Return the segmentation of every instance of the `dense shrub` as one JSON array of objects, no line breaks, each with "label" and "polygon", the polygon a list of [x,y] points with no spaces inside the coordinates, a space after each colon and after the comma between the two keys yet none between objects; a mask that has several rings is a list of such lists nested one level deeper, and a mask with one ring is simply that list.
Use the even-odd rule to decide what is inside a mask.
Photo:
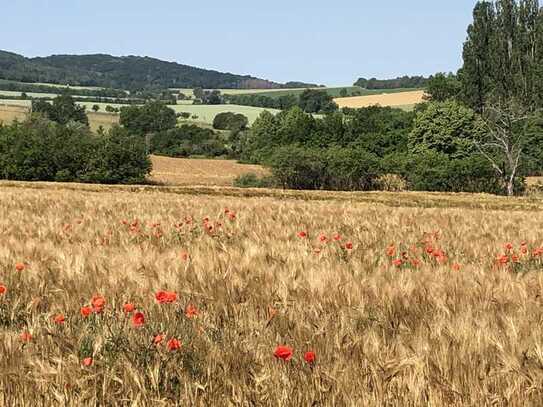
[{"label": "dense shrub", "polygon": [[225,112],[217,114],[214,119],[213,124],[213,128],[220,130],[230,130],[236,132],[243,130],[247,127],[248,123],[247,117],[242,114],[238,114],[230,112]]},{"label": "dense shrub", "polygon": [[173,157],[185,157],[197,155],[212,157],[220,156],[228,154],[229,150],[222,139],[210,129],[204,129],[195,125],[183,125],[177,128],[160,132],[154,134],[151,140],[151,153]]},{"label": "dense shrub", "polygon": [[254,173],[246,173],[248,174],[243,174],[236,177],[233,182],[233,186],[240,188],[270,188],[275,186],[275,180],[273,177],[269,176],[264,177],[260,177]]},{"label": "dense shrub", "polygon": [[371,153],[362,149],[350,148],[308,149],[298,146],[287,146],[277,150],[269,162],[273,175],[279,184],[286,188],[299,189],[355,190],[370,190],[375,188],[375,182],[381,171],[378,157]]},{"label": "dense shrub", "polygon": [[505,194],[505,186],[502,179],[498,176],[487,160],[483,157],[474,155],[463,159],[451,159],[446,154],[430,151],[422,154],[411,156],[404,175],[412,190],[450,192],[483,192],[497,194]]},{"label": "dense shrub", "polygon": [[126,130],[116,127],[104,136],[94,136],[85,125],[70,124],[63,126],[38,116],[34,116],[26,122],[0,127],[0,177],[4,179],[27,181],[71,181],[105,183],[128,183],[143,182],[152,167],[145,150],[143,139],[130,136]]}]

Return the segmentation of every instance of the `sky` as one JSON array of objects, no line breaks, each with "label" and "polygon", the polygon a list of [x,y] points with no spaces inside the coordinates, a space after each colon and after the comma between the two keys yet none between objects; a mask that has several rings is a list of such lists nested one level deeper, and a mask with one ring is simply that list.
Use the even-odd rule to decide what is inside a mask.
[{"label": "sky", "polygon": [[78,54],[99,53],[148,56],[219,71],[250,75],[279,82],[298,81],[337,86],[351,85],[358,77],[390,78],[405,75],[428,75],[437,72],[456,71],[461,65],[462,45],[476,0],[414,0],[410,1],[348,0],[331,1],[311,0],[276,0],[264,2],[256,0],[193,0],[1,0],[0,49],[19,53],[29,57],[56,54]]}]

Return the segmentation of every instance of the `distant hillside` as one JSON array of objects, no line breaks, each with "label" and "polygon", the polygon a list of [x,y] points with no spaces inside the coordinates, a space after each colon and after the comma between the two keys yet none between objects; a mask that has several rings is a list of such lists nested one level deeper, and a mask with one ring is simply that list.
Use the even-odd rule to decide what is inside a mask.
[{"label": "distant hillside", "polygon": [[[246,75],[245,76],[208,70],[147,57],[130,56],[116,57],[104,54],[88,55],[55,55],[47,57],[29,58],[10,52],[0,51],[0,79],[12,80],[24,82],[36,82],[66,84],[82,86],[93,86],[122,89],[165,88],[194,88],[199,87],[208,88],[243,89],[271,89],[297,87],[301,84],[297,82],[282,84]],[[308,86],[316,86],[313,84],[304,84]]]}]

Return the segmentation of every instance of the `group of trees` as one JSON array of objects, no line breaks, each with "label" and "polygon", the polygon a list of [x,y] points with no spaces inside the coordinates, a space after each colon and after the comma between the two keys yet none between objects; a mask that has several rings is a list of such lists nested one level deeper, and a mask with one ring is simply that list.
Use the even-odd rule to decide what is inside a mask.
[{"label": "group of trees", "polygon": [[362,88],[369,89],[388,89],[411,88],[424,88],[428,79],[422,76],[405,76],[392,79],[379,79],[373,78],[369,79],[363,78],[359,78],[354,84],[354,86],[358,86]]},{"label": "group of trees", "polygon": [[464,63],[458,74],[437,74],[427,79],[422,77],[406,77],[391,81],[359,80],[356,85],[367,88],[426,87],[427,101],[417,107],[413,113],[378,107],[354,110],[348,109],[317,119],[303,112],[315,110],[294,108],[274,116],[264,113],[254,124],[251,132],[242,139],[241,156],[248,161],[269,164],[276,178],[282,185],[293,188],[370,189],[384,187],[383,179],[399,179],[404,187],[419,190],[485,192],[513,195],[522,191],[524,176],[539,175],[543,172],[543,23],[543,11],[537,0],[498,0],[494,2],[481,1],[475,6],[473,23],[468,29],[468,38],[464,46]]},{"label": "group of trees", "polygon": [[538,0],[498,0],[494,2],[481,1],[476,4],[473,15],[474,20],[468,29],[468,38],[464,45],[463,52],[464,63],[458,74],[462,88],[461,99],[478,113],[483,113],[488,106],[509,106],[514,103],[526,110],[535,110],[543,107],[543,13]]},{"label": "group of trees", "polygon": [[[442,102],[434,101],[422,104],[413,112],[375,106],[361,109],[348,109],[318,118],[304,112],[298,107],[273,115],[264,111],[240,141],[241,159],[247,162],[266,164],[270,167],[277,183],[285,187],[299,189],[327,189],[350,190],[393,189],[409,188],[415,190],[466,192],[511,193],[508,179],[497,168],[507,168],[507,156],[498,152],[484,154],[479,147],[489,140],[487,124],[482,116],[460,102],[450,99]],[[523,188],[522,177],[543,171],[543,149],[525,150],[517,172],[512,179],[513,187],[519,193]],[[543,142],[543,115],[525,129],[529,137],[526,142],[541,146]]]},{"label": "group of trees", "polygon": [[131,135],[125,128],[113,127],[107,134],[95,135],[80,121],[68,121],[63,117],[51,116],[51,120],[39,114],[36,114],[23,123],[15,123],[9,126],[0,126],[0,175],[1,179],[32,181],[69,181],[116,184],[143,183],[152,167],[142,139]]},{"label": "group of trees", "polygon": [[297,106],[301,108],[304,112],[311,113],[330,113],[335,111],[339,108],[334,101],[332,96],[327,93],[326,90],[314,89],[305,89],[298,97],[292,94],[288,95],[283,95],[276,97],[256,94],[240,95],[231,95],[227,96],[228,102],[233,104],[277,109],[284,110]]}]

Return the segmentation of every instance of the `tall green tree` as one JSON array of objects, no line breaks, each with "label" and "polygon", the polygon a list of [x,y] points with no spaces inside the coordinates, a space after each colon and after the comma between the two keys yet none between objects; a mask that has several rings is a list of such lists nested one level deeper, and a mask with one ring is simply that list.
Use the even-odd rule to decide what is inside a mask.
[{"label": "tall green tree", "polygon": [[484,108],[486,97],[491,88],[491,78],[492,64],[490,50],[494,35],[495,17],[494,7],[491,3],[485,2],[478,2],[475,7],[473,13],[473,22],[468,28],[468,37],[463,48],[463,58],[464,62],[463,66],[459,72],[459,76],[462,86],[463,99],[470,106],[480,113]]}]

